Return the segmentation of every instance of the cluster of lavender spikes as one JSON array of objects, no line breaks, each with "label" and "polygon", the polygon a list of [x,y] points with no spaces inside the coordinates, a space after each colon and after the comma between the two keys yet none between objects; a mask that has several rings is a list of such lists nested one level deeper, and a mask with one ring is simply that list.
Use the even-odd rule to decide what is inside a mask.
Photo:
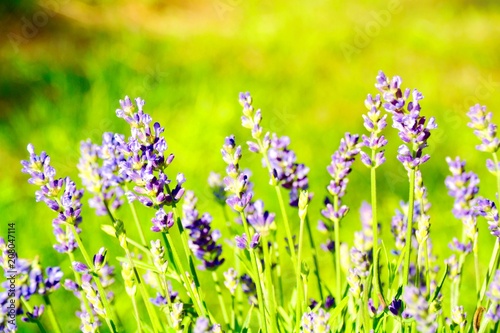
[{"label": "cluster of lavender spikes", "polygon": [[[185,177],[180,172],[174,181],[165,173],[175,156],[168,153],[163,127],[144,112],[144,100],[124,98],[115,114],[130,124],[130,136],[104,132],[100,146],[88,140],[82,143],[78,168],[83,184],[92,195],[89,204],[100,215],[109,215],[113,224],[102,229],[117,239],[126,256],[119,257],[123,286],[133,309],[138,331],[240,332],[258,330],[264,332],[397,331],[434,333],[444,324],[443,330],[487,332],[493,324],[500,325],[500,228],[497,203],[479,196],[479,177],[465,170],[465,160],[446,158],[451,174],[444,182],[454,200],[452,214],[463,223],[462,239],[453,238],[449,246],[455,253],[445,261],[447,268],[438,282],[437,257],[432,254],[430,204],[421,167],[431,156],[424,153],[432,130],[436,128],[435,120],[421,115],[420,91],[401,88],[402,80],[397,76],[390,79],[380,71],[375,86],[382,95],[368,95],[364,104],[369,111],[362,116],[369,135],[345,134],[327,169],[331,177],[321,215],[326,221],[319,221],[319,229],[330,233],[324,248],[335,254],[335,279],[322,280],[317,253],[312,252],[320,302],[315,301],[309,287],[313,277],[303,251],[308,202],[309,168],[299,162],[288,137],[263,131],[262,112],[254,109],[250,93],[240,93],[239,100],[243,107],[242,126],[251,130],[252,141],[247,141],[250,151],[261,154],[280,203],[280,213],[267,212],[263,200],[255,200],[249,171],[240,168],[242,150],[233,135],[226,137],[221,153],[226,166],[226,178],[212,172],[208,180],[216,202],[222,206],[227,222],[231,219],[225,208],[230,207],[238,225],[230,225],[225,235],[214,228],[211,215],[198,213],[195,193],[184,189]],[[29,160],[22,162],[22,171],[30,176],[29,183],[38,186],[36,201],[43,202],[58,215],[52,222],[57,242],[54,249],[69,256],[74,279],[68,278],[62,283],[63,271],[57,266],[43,270],[38,257],[33,260],[20,259],[8,249],[4,239],[0,238],[1,264],[7,277],[11,262],[15,258],[15,302],[11,310],[10,279],[1,285],[5,290],[0,295],[0,331],[16,332],[18,328],[7,319],[12,311],[26,322],[37,325],[43,333],[48,325],[56,333],[62,332],[49,297],[62,286],[78,298],[80,306],[77,312],[82,332],[100,332],[105,321],[112,333],[128,330],[115,318],[114,297],[115,267],[108,265],[108,251],[103,247],[92,257],[88,255],[81,237],[82,190],[69,178],[57,178],[47,153],[36,154],[33,146],[28,144]],[[387,284],[370,278],[379,273],[378,254],[386,249],[378,239],[379,230],[374,172],[386,161],[384,147],[389,143],[381,132],[388,126],[382,108],[392,115],[393,125],[402,141],[397,157],[411,176],[410,195],[392,219],[391,230],[395,239],[394,258],[386,256]],[[363,164],[372,170],[372,204],[363,202],[360,210],[361,230],[355,233],[352,248],[340,234],[340,223],[350,210],[344,201],[351,171],[358,153]],[[478,150],[492,154],[486,163],[487,169],[500,181],[500,165],[496,154],[500,144],[492,117],[485,107],[475,105],[468,113],[474,133],[481,141]],[[138,217],[134,216],[141,239],[135,241],[133,233],[125,234],[125,222],[118,218],[126,198],[135,215],[134,200],[154,209],[151,230],[164,238],[147,243]],[[473,320],[460,302],[461,277],[467,264],[465,257],[472,252],[475,262],[477,309]],[[482,274],[478,258],[478,220],[483,216],[497,244],[486,274]],[[226,263],[219,240],[224,236],[235,241],[228,243],[244,251],[235,251],[234,266],[223,272],[225,291],[221,287],[217,269]],[[289,190],[290,206],[298,208],[299,232],[292,236],[288,223],[288,213],[281,197],[280,187]],[[290,295],[285,290],[288,286],[287,252],[292,260],[296,290]],[[214,283],[199,279],[192,263],[194,257],[202,262],[198,269],[211,271]],[[444,319],[443,299],[445,276],[450,278],[450,309]],[[220,313],[207,308],[208,288],[214,289],[219,303]],[[276,231],[284,222],[289,246],[283,252]],[[170,230],[178,226],[184,257],[180,258]],[[336,289],[335,297],[321,293],[322,289]],[[182,218],[177,211],[177,205],[183,197]],[[243,295],[248,299],[246,320],[244,314]],[[258,323],[251,321],[253,311],[258,311]],[[78,261],[74,255],[79,249],[84,261]],[[231,298],[231,307],[228,313],[225,302]],[[144,302],[144,311],[140,311],[139,298]],[[314,248],[314,235],[310,233],[310,243]],[[140,317],[147,312],[147,321]]]}]

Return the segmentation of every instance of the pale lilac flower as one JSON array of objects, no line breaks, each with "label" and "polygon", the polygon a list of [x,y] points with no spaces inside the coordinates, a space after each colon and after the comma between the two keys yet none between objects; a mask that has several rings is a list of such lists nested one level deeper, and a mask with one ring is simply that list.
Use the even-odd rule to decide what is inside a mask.
[{"label": "pale lilac flower", "polygon": [[500,145],[500,140],[496,137],[497,133],[497,125],[492,122],[492,112],[487,112],[486,107],[479,104],[475,104],[477,105],[472,106],[467,114],[471,121],[467,124],[470,128],[474,129],[474,133],[482,143],[475,148],[480,151],[495,153],[499,149]]},{"label": "pale lilac flower", "polygon": [[480,197],[477,201],[476,209],[478,214],[482,216],[487,220],[489,227],[488,227],[492,235],[500,239],[500,233],[499,214],[496,206],[494,202]]},{"label": "pale lilac flower", "polygon": [[330,327],[328,323],[331,315],[322,308],[318,308],[317,312],[312,312],[314,311],[304,313],[301,320],[301,333],[317,333],[330,332]]},{"label": "pale lilac flower", "polygon": [[437,317],[438,319],[438,310],[431,308],[431,304],[427,301],[426,297],[420,289],[410,285],[405,288],[402,296],[405,306],[404,312],[408,318],[413,318],[416,322],[418,331],[424,333],[436,333],[438,326]]}]

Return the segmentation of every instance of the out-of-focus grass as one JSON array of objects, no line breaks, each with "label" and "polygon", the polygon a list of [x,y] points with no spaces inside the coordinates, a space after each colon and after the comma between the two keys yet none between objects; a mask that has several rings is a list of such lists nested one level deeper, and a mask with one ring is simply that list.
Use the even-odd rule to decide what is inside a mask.
[{"label": "out-of-focus grass", "polygon": [[[473,103],[487,104],[492,111],[500,110],[500,43],[500,6],[494,1],[471,4],[466,1],[439,3],[432,1],[399,1],[399,10],[378,25],[373,15],[388,10],[392,5],[384,1],[331,2],[327,1],[242,1],[224,0],[159,2],[103,1],[54,1],[55,16],[48,16],[47,24],[39,26],[35,35],[15,47],[9,39],[15,34],[22,37],[24,20],[32,21],[35,14],[48,9],[27,2],[25,7],[3,7],[0,80],[0,215],[5,222],[16,221],[19,253],[24,257],[39,255],[44,265],[62,264],[68,272],[68,262],[52,250],[51,213],[41,204],[34,204],[34,189],[20,172],[19,160],[27,157],[25,147],[28,142],[49,153],[59,175],[69,175],[76,179],[79,141],[88,138],[98,142],[103,131],[126,132],[126,124],[115,116],[118,100],[127,94],[133,97],[140,96],[147,101],[146,110],[166,127],[165,133],[170,149],[177,156],[170,173],[184,172],[188,180],[186,186],[200,195],[200,210],[212,213],[219,228],[225,228],[220,211],[211,201],[206,181],[210,170],[224,171],[219,150],[225,136],[234,133],[242,146],[250,135],[240,127],[240,108],[237,101],[237,92],[251,90],[256,105],[262,107],[265,128],[290,137],[299,160],[311,167],[310,182],[315,198],[310,207],[311,221],[317,221],[328,178],[325,168],[345,131],[362,133],[363,102],[367,93],[377,93],[373,85],[378,70],[383,69],[389,75],[401,75],[406,87],[417,88],[424,93],[423,114],[436,117],[439,129],[434,132],[430,141],[431,161],[422,169],[432,205],[432,238],[441,263],[449,253],[447,245],[452,235],[460,236],[461,224],[451,216],[452,201],[442,183],[448,172],[444,157],[459,155],[467,160],[467,167],[481,174],[481,195],[494,198],[494,181],[484,168],[485,155],[475,151],[476,140],[466,125],[465,111]],[[405,172],[394,157],[399,141],[396,132],[389,128],[388,162],[380,170],[380,221],[387,248],[391,248],[390,219],[400,199],[408,199]],[[342,234],[347,241],[352,240],[352,232],[360,227],[358,211],[362,200],[369,200],[368,170],[356,161],[346,200],[352,211],[343,223]],[[257,193],[272,211],[279,210],[259,158],[247,156],[242,164],[252,168]],[[83,228],[85,241],[94,252],[104,243],[114,249],[113,241],[99,230],[105,219],[97,217],[86,207]],[[484,270],[493,244],[484,222],[480,220],[482,264]],[[468,275],[464,282],[465,290],[473,288],[472,266],[467,261]],[[74,309],[61,306],[67,300],[57,299],[56,304],[69,319]],[[323,253],[320,258],[326,279],[331,258]],[[150,211],[141,210],[145,228],[149,228]],[[371,31],[360,48],[361,31]],[[347,58],[344,51],[349,45],[355,52]],[[470,312],[472,303],[464,298]],[[129,310],[122,304],[121,314]]]}]

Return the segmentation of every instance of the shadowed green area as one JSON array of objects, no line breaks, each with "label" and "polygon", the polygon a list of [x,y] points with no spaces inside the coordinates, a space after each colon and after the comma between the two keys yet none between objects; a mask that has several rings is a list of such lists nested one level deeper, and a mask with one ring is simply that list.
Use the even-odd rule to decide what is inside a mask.
[{"label": "shadowed green area", "polygon": [[[345,132],[365,133],[361,118],[367,93],[376,94],[375,77],[381,68],[388,76],[401,75],[405,87],[417,88],[424,93],[422,114],[436,117],[439,128],[433,132],[428,150],[432,157],[422,170],[431,203],[431,234],[440,265],[451,253],[447,246],[452,237],[461,235],[461,223],[450,214],[453,202],[443,184],[448,172],[445,157],[458,155],[467,160],[467,168],[478,173],[482,181],[480,195],[494,199],[495,181],[485,168],[486,154],[475,151],[477,140],[467,126],[466,111],[475,103],[486,104],[491,111],[500,111],[500,5],[494,0],[471,5],[468,1],[441,2],[379,1],[259,1],[223,0],[161,2],[53,0],[41,6],[28,1],[0,5],[2,33],[0,39],[0,212],[2,223],[16,221],[18,250],[21,257],[31,258],[38,254],[44,266],[60,264],[69,274],[69,260],[52,250],[53,238],[51,224],[54,215],[42,204],[34,202],[34,189],[20,171],[19,160],[27,158],[26,145],[31,141],[38,152],[45,149],[60,176],[68,175],[79,182],[76,166],[79,156],[79,142],[87,137],[98,143],[104,131],[127,133],[127,124],[115,116],[118,101],[126,95],[145,98],[147,112],[164,126],[169,149],[176,157],[169,174],[184,173],[187,179],[186,187],[195,190],[199,198],[199,211],[209,211],[214,217],[214,225],[225,232],[221,210],[213,201],[206,181],[210,171],[225,172],[219,151],[226,135],[235,134],[238,143],[244,146],[251,134],[240,126],[241,109],[237,100],[239,91],[251,91],[255,106],[262,108],[264,129],[290,137],[299,160],[310,167],[310,187],[315,196],[310,206],[310,218],[316,224],[329,180],[326,167]],[[407,200],[408,185],[405,172],[394,156],[400,141],[395,130],[389,127],[385,133],[388,139],[387,162],[379,170],[379,214],[383,237],[388,250],[394,247],[389,225],[400,200]],[[342,225],[341,237],[352,245],[353,231],[360,228],[358,209],[363,199],[369,201],[369,170],[356,161],[344,202],[352,209]],[[122,253],[114,240],[100,231],[100,224],[110,222],[85,206],[82,238],[92,253],[104,244],[114,253]],[[263,199],[270,210],[277,212],[279,208],[259,158],[245,150],[242,166],[252,169],[256,196]],[[61,314],[67,332],[77,330],[76,301],[67,295],[55,298],[55,306]],[[485,273],[493,243],[483,219],[479,219],[481,267]],[[119,293],[116,302],[124,321],[133,320],[128,296]],[[320,251],[322,274],[327,282],[332,273],[333,257]],[[473,264],[467,260],[463,290],[474,290]],[[152,211],[140,207],[144,229],[149,229]],[[474,297],[462,295],[470,317],[473,311]],[[314,279],[310,275],[311,295],[317,297]],[[119,216],[126,221],[130,211],[124,206]],[[228,262],[221,269],[230,268],[232,253],[227,253]],[[324,236],[316,233],[317,242],[324,241]],[[7,226],[1,226],[0,236],[5,234]],[[117,270],[117,284],[123,283]]]}]

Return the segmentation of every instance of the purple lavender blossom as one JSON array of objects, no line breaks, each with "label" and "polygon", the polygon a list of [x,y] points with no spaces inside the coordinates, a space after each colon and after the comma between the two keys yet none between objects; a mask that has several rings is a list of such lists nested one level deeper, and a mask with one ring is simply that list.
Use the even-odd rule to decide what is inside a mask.
[{"label": "purple lavender blossom", "polygon": [[179,173],[176,178],[175,186],[170,178],[166,175],[165,170],[172,162],[174,158],[173,154],[166,156],[168,146],[163,136],[164,128],[156,121],[151,127],[152,117],[143,110],[145,103],[141,98],[135,98],[135,107],[129,97],[125,97],[125,99],[120,101],[121,109],[117,109],[116,113],[118,117],[123,119],[131,126],[131,135],[126,142],[122,136],[118,138],[115,145],[116,149],[124,158],[115,160],[118,166],[118,175],[134,184],[133,190],[125,193],[129,201],[137,200],[146,206],[155,208],[157,213],[153,220],[153,228],[159,232],[165,232],[171,222],[162,210],[164,206],[175,206],[181,199],[185,191],[182,186],[185,181],[183,174]]},{"label": "purple lavender blossom", "polygon": [[[420,115],[421,108],[419,101],[423,99],[423,95],[419,91],[415,89],[411,92],[409,88],[402,92],[401,87],[402,79],[396,75],[392,80],[388,79],[381,70],[377,77],[376,88],[382,93],[382,97],[385,102],[383,105],[386,111],[392,114],[393,123],[393,127],[399,131],[399,135],[401,139],[405,144],[401,145],[398,150],[398,160],[408,169],[415,169],[420,165],[426,162],[430,157],[428,154],[423,155],[423,149],[428,146],[427,142],[430,136],[430,130],[437,128],[434,117],[430,118],[426,125],[426,117]],[[411,94],[412,100],[409,100]]]},{"label": "purple lavender blossom", "polygon": [[399,299],[394,298],[389,305],[388,308],[391,314],[395,316],[399,316],[401,314],[402,308],[402,301]]},{"label": "purple lavender blossom", "polygon": [[195,325],[193,329],[193,333],[223,333],[219,324],[210,325],[210,321],[206,318],[202,317],[198,317],[196,321]]},{"label": "purple lavender blossom", "polygon": [[486,111],[486,106],[481,106],[480,104],[476,104],[470,108],[470,110],[467,114],[471,121],[467,124],[470,128],[474,129],[474,133],[482,143],[475,148],[481,151],[493,153],[497,152],[500,146],[500,140],[496,137],[497,133],[497,125],[492,122],[492,113]]},{"label": "purple lavender blossom", "polygon": [[28,322],[36,322],[41,319],[40,318],[44,311],[45,307],[43,304],[42,305],[33,307],[33,312],[26,312],[26,316],[22,318],[23,321]]},{"label": "purple lavender blossom", "polygon": [[249,92],[239,94],[239,101],[243,108],[242,126],[252,130],[252,136],[257,142],[251,141],[247,142],[250,151],[256,153],[261,153],[264,155],[263,162],[263,166],[269,168],[272,185],[280,185],[284,188],[290,191],[289,196],[290,196],[289,203],[292,207],[298,207],[299,190],[308,190],[308,178],[309,168],[302,164],[297,162],[297,158],[294,152],[289,149],[290,141],[288,137],[284,136],[280,138],[274,133],[270,134],[269,132],[263,135],[263,129],[260,123],[262,119],[261,110],[255,110],[252,104],[253,100]]},{"label": "purple lavender blossom", "polygon": [[237,247],[244,250],[248,250],[256,248],[259,244],[261,235],[258,233],[253,234],[249,242],[247,235],[244,233],[240,236],[235,236],[235,243]]},{"label": "purple lavender blossom", "polygon": [[68,236],[69,232],[64,230],[67,225],[74,225],[77,231],[80,232],[79,225],[82,221],[81,212],[81,199],[83,195],[83,190],[78,190],[75,183],[69,177],[56,179],[54,178],[56,173],[54,168],[50,164],[50,158],[45,152],[41,152],[40,156],[36,155],[33,145],[29,144],[28,151],[30,154],[30,161],[20,161],[23,166],[22,172],[31,175],[29,183],[40,186],[40,189],[35,194],[37,202],[44,201],[49,208],[58,213],[58,215],[53,221],[54,234],[58,243],[53,247],[59,252],[73,252],[77,246],[73,236]]},{"label": "purple lavender blossom", "polygon": [[301,333],[330,332],[330,327],[328,323],[330,318],[330,314],[321,308],[316,312],[307,312],[303,314],[301,321]]},{"label": "purple lavender blossom", "polygon": [[384,150],[378,152],[378,150],[387,145],[387,141],[384,136],[380,134],[387,125],[386,119],[387,115],[382,116],[380,110],[381,106],[380,95],[376,95],[374,99],[369,93],[365,101],[365,105],[369,111],[366,115],[362,115],[364,121],[364,125],[370,134],[370,137],[363,134],[362,139],[363,145],[375,152],[377,151],[375,158],[374,162],[369,155],[363,151],[360,151],[360,157],[362,162],[368,167],[372,167],[376,168],[385,162]]},{"label": "purple lavender blossom", "polygon": [[[297,158],[294,152],[287,147],[290,145],[290,140],[288,137],[284,136],[280,138],[275,134],[273,133],[270,140],[270,146],[267,152],[267,155],[274,180],[284,188],[290,191],[290,199],[289,204],[293,207],[298,207],[299,190],[308,190],[308,180],[307,175],[309,172],[309,168],[303,164],[296,163]],[[264,160],[266,167],[268,163]]]},{"label": "purple lavender blossom", "polygon": [[[157,292],[157,296],[154,298],[150,298],[150,301],[155,305],[159,307],[160,307],[164,306],[168,304],[168,301],[167,296],[160,294],[162,293]],[[175,303],[177,300],[179,295],[178,292],[174,291],[169,281],[168,286],[168,293],[170,296],[170,303]]]},{"label": "purple lavender blossom", "polygon": [[[395,240],[395,250],[391,252],[397,255],[404,249],[406,242],[407,221],[408,203],[400,200],[400,209],[396,209],[396,212],[391,221],[391,232]],[[422,212],[421,205],[420,201],[415,201],[414,208],[413,221],[418,221]],[[415,232],[412,232],[412,239],[413,243],[412,246],[416,247],[417,245],[415,236]],[[430,204],[425,204],[424,213],[428,211]]]},{"label": "purple lavender blossom", "polygon": [[154,232],[166,232],[173,226],[175,222],[174,220],[173,213],[171,212],[166,213],[163,208],[163,206],[156,211],[155,216],[152,220],[153,225],[150,229]]},{"label": "purple lavender blossom", "polygon": [[489,227],[488,227],[492,235],[500,239],[500,229],[499,216],[497,208],[494,202],[483,198],[478,198],[477,203],[476,210],[479,215],[483,216],[487,220]]},{"label": "purple lavender blossom", "polygon": [[448,164],[451,176],[446,177],[445,184],[449,191],[448,194],[454,198],[454,204],[452,212],[456,218],[461,220],[463,224],[465,236],[467,237],[467,241],[461,242],[454,238],[450,244],[450,248],[463,253],[470,253],[472,250],[472,244],[476,242],[478,234],[477,224],[476,222],[477,212],[474,210],[477,200],[476,196],[479,190],[479,179],[475,173],[465,171],[465,162],[458,157],[453,160],[447,156],[446,160]]},{"label": "purple lavender blossom", "polygon": [[226,169],[227,176],[224,178],[225,190],[229,195],[226,200],[226,203],[234,210],[241,213],[249,204],[252,198],[253,194],[249,188],[249,176],[245,173],[240,171],[239,166],[239,161],[241,157],[241,146],[236,147],[236,143],[234,135],[225,138],[225,142],[221,151],[224,161],[229,165]]},{"label": "purple lavender blossom", "polygon": [[427,301],[426,297],[421,290],[413,286],[407,286],[404,290],[402,297],[405,304],[405,308],[404,313],[407,317],[412,318],[416,321],[418,331],[424,333],[433,333],[437,331],[438,325],[437,319],[438,315],[438,311],[431,308],[431,304]]},{"label": "purple lavender blossom", "polygon": [[248,222],[256,231],[258,233],[264,236],[267,236],[271,230],[275,230],[276,227],[274,222],[275,214],[264,210],[264,204],[262,200],[257,200],[257,201],[250,203],[247,207],[245,214],[247,217]]},{"label": "purple lavender blossom", "polygon": [[119,208],[123,203],[122,198],[124,194],[122,187],[128,179],[119,174],[119,164],[126,160],[124,153],[126,149],[123,135],[106,132],[103,135],[101,146],[92,143],[90,140],[82,141],[80,148],[81,156],[78,165],[79,175],[88,191],[94,195],[89,201],[89,205],[95,209],[97,215],[107,215],[107,210],[106,205],[115,210]]},{"label": "purple lavender blossom", "polygon": [[332,179],[327,187],[328,192],[333,198],[333,202],[327,197],[324,202],[326,207],[321,211],[322,215],[329,221],[319,221],[318,228],[321,231],[333,232],[333,222],[336,220],[340,220],[345,217],[349,210],[349,209],[346,205],[342,205],[342,197],[345,195],[348,182],[348,176],[352,170],[351,167],[354,162],[356,155],[360,152],[359,135],[351,135],[350,133],[346,133],[344,138],[341,139],[339,148],[332,156],[332,160],[327,169]]},{"label": "purple lavender blossom", "polygon": [[224,260],[221,256],[222,254],[222,246],[216,243],[221,236],[218,230],[211,231],[212,216],[207,213],[200,216],[196,208],[197,199],[192,191],[187,191],[184,201],[183,210],[183,217],[182,221],[184,228],[190,231],[189,238],[189,246],[197,258],[203,262],[201,269],[214,270],[223,264]]},{"label": "purple lavender blossom", "polygon": [[490,283],[488,291],[487,290],[486,295],[492,303],[489,308],[486,314],[486,317],[494,322],[500,321],[500,270],[497,270],[493,278]]}]

